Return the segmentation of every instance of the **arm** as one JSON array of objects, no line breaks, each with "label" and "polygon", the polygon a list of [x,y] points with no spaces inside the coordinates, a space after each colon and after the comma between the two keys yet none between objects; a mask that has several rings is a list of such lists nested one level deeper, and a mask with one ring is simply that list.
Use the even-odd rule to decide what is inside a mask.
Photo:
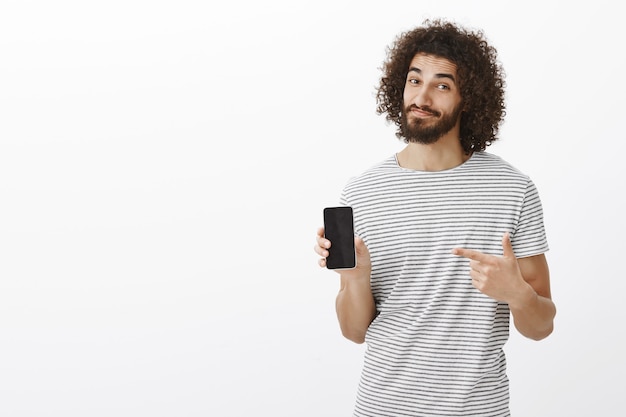
[{"label": "arm", "polygon": [[336,311],[342,333],[345,337],[354,342],[359,344],[364,342],[366,333],[369,326],[375,317],[376,313],[375,303],[372,295],[370,283],[370,273],[357,275],[344,272],[341,274],[340,283],[340,289],[336,299]]},{"label": "arm", "polygon": [[549,279],[549,271],[546,259],[544,254],[518,259],[514,255],[508,232],[502,239],[503,256],[488,255],[477,251],[459,248],[452,249],[454,254],[470,259],[470,275],[474,286],[483,293],[495,299],[508,303],[513,317],[516,329],[524,336],[536,340],[540,340],[550,335],[553,329],[553,322],[556,312],[556,308],[551,298]]},{"label": "arm", "polygon": [[[336,299],[336,312],[342,334],[348,339],[359,344],[364,342],[367,330],[376,315],[376,308],[370,285],[371,266],[369,252],[362,239],[355,237],[355,244],[357,259],[357,265],[354,269],[344,270],[339,270],[340,276],[340,289]],[[317,236],[317,243],[314,249],[316,253],[322,257],[319,262],[320,267],[325,267],[331,242],[324,238],[324,228],[319,228]]]},{"label": "arm", "polygon": [[519,268],[527,287],[508,302],[513,316],[515,326],[519,332],[525,336],[535,340],[539,340],[544,338],[551,334],[553,329],[553,320],[556,314],[556,309],[555,305],[551,299],[551,295],[549,279],[549,270],[545,255],[540,255],[518,259]]}]

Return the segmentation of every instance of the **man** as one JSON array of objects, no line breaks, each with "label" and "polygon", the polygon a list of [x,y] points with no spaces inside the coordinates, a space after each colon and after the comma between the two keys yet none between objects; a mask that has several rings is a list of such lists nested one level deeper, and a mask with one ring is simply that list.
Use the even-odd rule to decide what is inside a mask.
[{"label": "man", "polygon": [[[519,333],[537,341],[551,334],[556,310],[550,294],[549,271],[544,253],[548,250],[539,195],[530,178],[500,158],[484,151],[495,139],[504,114],[504,73],[496,57],[496,50],[487,43],[482,32],[469,30],[449,22],[427,20],[423,26],[399,35],[389,50],[377,94],[377,111],[398,127],[397,136],[407,144],[404,149],[349,181],[341,194],[341,204],[354,208],[357,267],[340,271],[340,289],[335,303],[342,335],[357,343],[368,343],[354,411],[354,416],[481,416],[509,416],[509,390],[503,346],[508,339],[510,314]],[[315,248],[323,268],[332,246],[319,228]]]}]

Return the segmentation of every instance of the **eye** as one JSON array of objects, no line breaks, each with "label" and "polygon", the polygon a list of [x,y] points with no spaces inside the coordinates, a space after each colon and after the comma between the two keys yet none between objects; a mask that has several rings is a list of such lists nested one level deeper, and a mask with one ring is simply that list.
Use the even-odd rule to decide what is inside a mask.
[{"label": "eye", "polygon": [[419,84],[419,80],[415,79],[408,79],[407,82],[408,84],[412,84],[415,85]]},{"label": "eye", "polygon": [[440,84],[436,87],[440,90],[450,90],[450,87],[444,84]]}]

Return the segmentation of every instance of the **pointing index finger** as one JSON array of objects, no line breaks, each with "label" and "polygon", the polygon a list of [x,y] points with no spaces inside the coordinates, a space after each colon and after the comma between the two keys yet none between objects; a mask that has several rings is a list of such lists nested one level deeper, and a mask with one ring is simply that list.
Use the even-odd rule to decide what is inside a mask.
[{"label": "pointing index finger", "polygon": [[454,255],[455,255],[478,261],[482,261],[486,259],[487,255],[481,252],[474,250],[462,248],[455,248],[451,250]]}]

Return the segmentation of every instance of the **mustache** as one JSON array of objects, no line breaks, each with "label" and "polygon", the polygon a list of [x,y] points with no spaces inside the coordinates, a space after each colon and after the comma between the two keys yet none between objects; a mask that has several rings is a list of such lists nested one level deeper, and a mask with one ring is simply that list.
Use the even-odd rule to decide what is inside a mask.
[{"label": "mustache", "polygon": [[441,113],[433,109],[428,106],[418,106],[414,104],[411,105],[405,108],[405,112],[408,114],[410,111],[414,109],[429,113],[433,115],[433,116],[440,117]]}]

